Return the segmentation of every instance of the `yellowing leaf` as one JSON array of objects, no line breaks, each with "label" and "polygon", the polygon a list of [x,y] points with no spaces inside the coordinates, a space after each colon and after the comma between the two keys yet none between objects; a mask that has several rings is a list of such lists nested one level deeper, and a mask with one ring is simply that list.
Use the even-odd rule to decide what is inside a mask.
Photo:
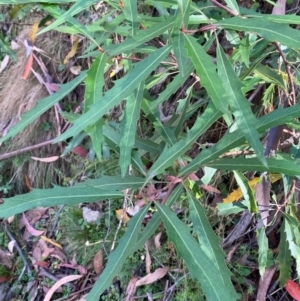
[{"label": "yellowing leaf", "polygon": [[77,50],[79,41],[79,37],[77,37],[70,51],[66,56],[64,60],[64,64],[67,64],[70,58],[72,58],[75,54]]},{"label": "yellowing leaf", "polygon": [[[223,203],[230,203],[236,201],[238,201],[243,195],[241,188],[240,187],[232,191],[227,197],[223,199]],[[261,178],[260,177],[256,177],[249,181],[248,182],[249,186],[254,190],[257,184],[260,182]],[[281,179],[281,175],[279,174],[271,174],[269,175],[271,183],[273,183]]]},{"label": "yellowing leaf", "polygon": [[28,35],[28,37],[29,41],[33,44],[35,40],[39,25],[40,21],[36,21],[32,26],[30,31]]},{"label": "yellowing leaf", "polygon": [[116,214],[116,218],[117,216],[118,220],[122,220],[125,223],[127,223],[130,219],[127,213],[127,212],[122,209],[117,209],[119,210],[115,210]]},{"label": "yellowing leaf", "polygon": [[42,234],[41,238],[51,244],[61,249],[62,249],[62,246],[51,239],[43,235]]}]

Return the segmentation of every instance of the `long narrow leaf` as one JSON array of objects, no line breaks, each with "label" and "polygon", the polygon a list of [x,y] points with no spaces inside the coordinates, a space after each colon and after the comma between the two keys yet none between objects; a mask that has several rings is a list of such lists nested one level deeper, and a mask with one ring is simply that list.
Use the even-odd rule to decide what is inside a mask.
[{"label": "long narrow leaf", "polygon": [[197,74],[200,78],[202,86],[207,90],[208,94],[211,98],[215,106],[220,109],[223,113],[228,114],[228,100],[226,95],[226,91],[222,84],[222,82],[218,75],[216,71],[216,65],[212,62],[212,58],[207,54],[203,48],[197,41],[195,38],[185,35],[186,47],[189,55],[197,72]]},{"label": "long narrow leaf", "polygon": [[33,189],[33,191],[29,193],[15,196],[15,197],[4,199],[4,204],[0,204],[0,218],[7,218],[10,216],[27,211],[27,210],[39,207],[49,207],[61,205],[75,205],[84,202],[92,202],[103,199],[112,198],[122,197],[123,195],[122,191],[106,190],[100,189],[90,186],[81,187],[80,189],[71,189],[68,187],[59,187],[57,186],[52,189]]},{"label": "long narrow leaf", "polygon": [[126,97],[135,90],[140,83],[145,80],[150,73],[152,71],[156,68],[162,59],[167,55],[170,50],[171,46],[167,46],[159,49],[153,53],[149,55],[146,59],[136,64],[133,70],[125,76],[116,82],[114,87],[106,93],[102,99],[96,103],[91,106],[89,111],[85,114],[78,118],[74,123],[73,127],[59,137],[56,141],[62,141],[70,137],[75,135],[82,130],[93,124],[98,120],[112,108],[117,105]]},{"label": "long narrow leaf", "polygon": [[215,24],[219,27],[241,31],[250,31],[254,32],[258,34],[262,37],[269,41],[277,41],[286,46],[299,49],[300,48],[299,31],[291,28],[287,25],[274,22],[269,20],[263,16],[251,18],[239,18],[241,17],[228,18],[218,22]]},{"label": "long narrow leaf", "polygon": [[[205,149],[185,167],[180,170],[179,176],[190,173],[199,169],[199,167],[204,165],[213,160],[217,159],[219,156],[233,148],[236,147],[245,142],[245,138],[241,130],[236,131],[231,133],[227,133],[221,140],[210,148],[209,149]],[[300,105],[296,105],[287,109],[280,108],[260,118],[259,117],[259,122],[256,126],[256,130],[260,133],[262,133],[272,127],[287,123],[295,118],[300,117]]]},{"label": "long narrow leaf", "polygon": [[267,171],[271,173],[281,173],[292,176],[300,176],[300,166],[292,159],[289,160],[285,159],[286,160],[267,159],[268,167],[266,167],[256,158],[244,159],[246,158],[234,158],[230,159],[219,159],[206,165],[217,169],[226,170],[257,171],[262,172]]},{"label": "long narrow leaf", "polygon": [[206,216],[206,213],[204,209],[200,204],[199,200],[197,200],[189,190],[186,190],[189,203],[189,210],[190,216],[189,218],[193,224],[194,231],[197,235],[200,245],[200,247],[203,251],[210,259],[217,269],[223,272],[220,274],[221,278],[222,284],[227,287],[228,294],[236,298],[236,293],[234,288],[231,282],[231,273],[228,268],[225,262],[225,254],[219,245],[219,240],[217,236],[213,230]]},{"label": "long narrow leaf", "polygon": [[123,0],[124,8],[123,12],[126,19],[131,22],[131,36],[133,36],[136,34],[138,27],[138,17],[137,4],[137,0]]},{"label": "long narrow leaf", "polygon": [[197,139],[200,136],[215,122],[222,116],[221,112],[215,108],[215,106],[211,103],[206,109],[202,115],[198,117],[195,123],[192,128],[188,131],[186,139],[182,139],[175,144],[169,148],[165,148],[161,155],[158,158],[151,167],[148,173],[149,175],[149,179],[162,172],[167,168],[173,164],[177,159],[190,149],[191,146]]},{"label": "long narrow leaf", "polygon": [[87,296],[86,301],[92,301],[99,300],[99,296],[110,286],[113,280],[118,274],[121,270],[124,263],[127,257],[133,254],[135,247],[134,249],[136,243],[143,219],[150,205],[150,203],[146,206],[130,220],[127,231],[119,241],[117,248],[113,251],[109,257],[108,262],[104,270],[101,275],[96,282],[91,291]]},{"label": "long narrow leaf", "polygon": [[222,78],[223,87],[227,89],[228,99],[229,106],[232,111],[237,123],[238,127],[241,129],[249,143],[252,147],[263,164],[266,165],[266,161],[264,155],[264,149],[262,144],[260,141],[258,132],[255,128],[255,124],[258,122],[251,110],[250,105],[248,101],[243,94],[241,90],[242,84],[231,66],[222,49],[218,44],[217,51],[217,60],[218,70],[221,80]]},{"label": "long narrow leaf", "polygon": [[217,269],[214,262],[207,255],[192,236],[189,229],[176,215],[176,214],[166,207],[157,203],[156,204],[159,213],[168,233],[168,237],[174,244],[179,256],[183,257],[190,272],[193,278],[197,279],[201,284],[205,295],[208,301],[212,301],[237,300],[237,296],[232,295],[231,292],[225,284],[224,286],[222,274],[225,272]]},{"label": "long narrow leaf", "polygon": [[127,98],[124,118],[121,125],[122,129],[121,130],[121,139],[119,144],[120,150],[120,154],[119,165],[121,168],[121,172],[122,176],[125,176],[129,165],[131,161],[131,151],[135,144],[135,138],[136,134],[137,122],[139,118],[140,110],[140,104],[142,100],[144,91],[144,82],[141,82],[135,92]]},{"label": "long narrow leaf", "polygon": [[80,12],[84,10],[90,6],[98,2],[96,1],[98,0],[77,0],[75,4],[66,12],[62,15],[55,21],[45,28],[38,33],[40,34],[44,33],[55,28],[67,21],[69,17],[72,17]]}]

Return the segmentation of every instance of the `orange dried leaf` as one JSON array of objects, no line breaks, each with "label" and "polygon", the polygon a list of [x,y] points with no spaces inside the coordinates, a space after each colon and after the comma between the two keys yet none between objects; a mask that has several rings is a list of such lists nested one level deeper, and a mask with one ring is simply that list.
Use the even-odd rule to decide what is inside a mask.
[{"label": "orange dried leaf", "polygon": [[40,21],[36,21],[32,26],[30,31],[28,35],[29,42],[30,40],[33,44],[34,42],[36,37],[36,33],[37,34]]},{"label": "orange dried leaf", "polygon": [[285,287],[287,291],[295,300],[300,301],[300,286],[298,284],[293,281],[289,279],[288,281],[287,279],[287,283],[286,281]]},{"label": "orange dried leaf", "polygon": [[25,80],[27,79],[30,73],[31,68],[33,63],[33,55],[31,52],[30,55],[24,69],[24,71],[22,75],[22,79]]},{"label": "orange dried leaf", "polygon": [[79,37],[77,37],[70,51],[66,56],[64,60],[64,64],[67,64],[70,58],[72,58],[75,54],[77,50],[79,41]]},{"label": "orange dried leaf", "polygon": [[62,249],[62,246],[51,239],[47,238],[46,236],[42,235],[41,238],[51,244],[61,249]]},{"label": "orange dried leaf", "polygon": [[[230,203],[236,201],[238,201],[243,195],[241,188],[240,187],[237,189],[232,191],[227,197],[223,199],[223,203]],[[248,182],[248,183],[252,190],[254,190],[256,186],[259,182],[261,179],[260,177],[256,177],[249,181]],[[272,183],[273,183],[281,179],[281,175],[277,174],[270,174],[270,179]]]},{"label": "orange dried leaf", "polygon": [[125,223],[127,223],[130,219],[126,212],[127,211],[125,211],[122,209],[117,209],[119,210],[115,210],[116,216],[119,219],[117,220],[121,220]]}]

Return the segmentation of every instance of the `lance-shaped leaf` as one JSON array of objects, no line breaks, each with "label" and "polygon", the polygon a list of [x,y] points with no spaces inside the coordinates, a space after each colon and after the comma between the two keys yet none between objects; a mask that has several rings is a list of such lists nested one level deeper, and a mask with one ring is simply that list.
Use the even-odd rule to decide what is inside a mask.
[{"label": "lance-shaped leaf", "polygon": [[239,13],[239,7],[236,1],[234,0],[225,0],[226,3],[229,8],[238,15]]},{"label": "lance-shaped leaf", "polygon": [[184,78],[187,73],[189,66],[190,59],[187,54],[187,52],[184,46],[185,44],[184,34],[180,33],[179,34],[172,37],[172,42],[173,48],[176,58],[181,77]]},{"label": "lance-shaped leaf", "polygon": [[136,244],[143,219],[150,205],[149,203],[129,221],[128,227],[126,232],[120,240],[119,240],[117,248],[110,254],[106,267],[94,285],[91,291],[87,296],[86,301],[92,301],[99,300],[99,296],[110,286],[113,280],[118,274],[122,269],[124,263],[127,257],[132,255],[135,249]]},{"label": "lance-shaped leaf", "polygon": [[211,102],[208,107],[207,107],[202,115],[198,117],[195,123],[192,128],[188,132],[186,138],[179,141],[169,148],[166,147],[162,153],[154,163],[151,167],[148,173],[149,175],[149,179],[162,172],[170,166],[186,152],[190,149],[191,145],[215,122],[222,116],[222,112],[216,109],[214,105]]},{"label": "lance-shaped leaf", "polygon": [[264,273],[267,265],[268,245],[268,239],[265,232],[265,228],[264,227],[262,228],[257,230],[257,239],[259,250],[259,258],[258,256],[259,270],[260,276],[263,278]]},{"label": "lance-shaped leaf", "polygon": [[191,0],[177,0],[179,9],[180,9],[181,25],[182,28],[187,28],[189,20],[189,16],[191,3]]},{"label": "lance-shaped leaf", "polygon": [[[104,72],[106,64],[108,57],[105,53],[101,53],[96,59],[93,63],[90,69],[87,73],[87,76],[85,80],[86,87],[85,92],[85,100],[84,113],[86,113],[91,105],[95,103],[100,100],[103,95],[103,89],[105,81],[104,78]],[[104,140],[102,129],[104,122],[103,118],[97,122],[86,129],[87,134],[90,136],[93,144],[93,147],[96,153],[99,160],[101,160],[102,148],[102,144]]]},{"label": "lance-shaped leaf", "polygon": [[124,178],[127,171],[128,167],[131,162],[131,151],[135,144],[135,139],[137,124],[139,118],[140,110],[140,104],[142,100],[144,91],[144,82],[141,82],[135,92],[127,98],[124,117],[121,124],[121,139],[119,144],[120,150],[120,154],[119,165],[121,168],[121,173]]},{"label": "lance-shaped leaf", "polygon": [[226,275],[227,271],[219,270],[216,268],[215,264],[200,247],[199,245],[190,233],[190,229],[176,216],[177,215],[165,206],[156,203],[159,213],[168,233],[168,237],[174,244],[178,253],[178,255],[184,259],[189,270],[193,278],[197,279],[200,283],[203,289],[205,295],[208,301],[236,300],[237,296],[232,294],[227,285],[224,285],[222,273]]},{"label": "lance-shaped leaf", "polygon": [[74,121],[73,127],[68,130],[57,139],[57,142],[62,141],[70,137],[75,135],[82,130],[95,123],[105,114],[112,108],[117,105],[125,98],[136,89],[139,84],[147,78],[151,71],[155,69],[163,58],[169,53],[171,46],[167,46],[161,48],[150,54],[147,58],[136,64],[135,63],[134,69],[125,76],[119,80],[115,82],[114,87],[105,94],[101,99],[101,100],[91,106],[88,112],[80,117]]},{"label": "lance-shaped leaf", "polygon": [[222,80],[222,82],[224,89],[227,89],[228,101],[230,107],[236,120],[239,129],[241,129],[249,143],[252,147],[263,164],[265,165],[267,164],[264,156],[264,149],[262,144],[258,133],[254,126],[258,122],[251,110],[250,105],[248,101],[244,96],[241,90],[242,88],[242,84],[231,66],[220,45],[218,45],[217,50],[217,62],[219,75]]},{"label": "lance-shaped leaf", "polygon": [[204,253],[209,257],[211,261],[219,271],[222,271],[221,275],[220,273],[222,284],[227,287],[228,294],[233,298],[237,298],[236,293],[231,281],[231,273],[228,268],[225,262],[225,254],[219,245],[219,240],[217,236],[213,230],[206,216],[205,210],[200,204],[199,200],[197,200],[189,190],[186,191],[189,203],[189,218],[193,224],[193,230],[197,235],[200,246]]},{"label": "lance-shaped leaf", "polygon": [[123,0],[124,8],[123,12],[126,19],[131,22],[131,26],[130,33],[131,31],[131,36],[134,36],[137,31],[138,27],[138,19],[137,4],[137,0]]},{"label": "lance-shaped leaf", "polygon": [[84,10],[90,6],[98,2],[96,1],[98,0],[77,0],[75,4],[66,12],[62,15],[55,21],[45,28],[38,33],[41,34],[53,29],[57,27],[67,21],[69,17],[72,17],[77,14]]},{"label": "lance-shaped leaf", "polygon": [[300,167],[295,160],[291,159],[290,160],[284,159],[286,160],[267,159],[268,167],[266,167],[256,158],[252,158],[248,159],[244,158],[234,158],[230,159],[219,159],[206,165],[217,169],[226,170],[257,171],[262,172],[267,171],[271,173],[281,173],[292,176],[300,176]]},{"label": "lance-shaped leaf", "polygon": [[23,130],[23,129],[34,121],[45,112],[53,106],[53,105],[64,97],[70,94],[70,92],[74,89],[83,81],[86,76],[86,72],[82,72],[81,74],[67,84],[59,85],[60,89],[55,93],[51,95],[40,100],[35,107],[21,116],[21,121],[19,122],[13,127],[9,130],[8,134],[0,139],[0,143],[1,143],[14,136]]},{"label": "lance-shaped leaf", "polygon": [[280,240],[278,248],[278,255],[276,259],[277,263],[278,261],[279,279],[280,287],[283,287],[286,282],[290,277],[291,279],[291,270],[292,272],[291,265],[292,267],[291,258],[291,253],[289,249],[289,245],[287,241],[287,236],[285,232],[285,223],[282,223],[280,227]]},{"label": "lance-shaped leaf", "polygon": [[216,107],[220,109],[223,113],[228,114],[228,98],[226,94],[226,88],[223,87],[222,82],[217,73],[215,64],[212,62],[212,58],[207,54],[203,48],[197,41],[195,38],[185,35],[186,47],[189,55],[197,72],[197,74],[200,78],[202,86],[206,89],[209,96],[210,96]]},{"label": "lance-shaped leaf", "polygon": [[240,187],[244,197],[245,201],[249,201],[250,203],[250,208],[252,213],[257,213],[258,211],[258,210],[255,198],[254,199],[254,194],[251,187],[250,187],[248,179],[240,172],[234,170],[234,175],[238,185]]},{"label": "lance-shaped leaf", "polygon": [[300,48],[299,31],[291,28],[287,25],[273,22],[264,17],[260,17],[248,18],[242,18],[238,17],[230,18],[225,19],[216,23],[218,27],[240,31],[254,32],[269,41],[276,41],[282,44],[291,48]]},{"label": "lance-shaped leaf", "polygon": [[[179,176],[190,173],[199,169],[199,166],[202,166],[213,160],[217,159],[222,154],[240,145],[245,142],[245,138],[241,130],[238,130],[231,133],[227,133],[222,139],[210,148],[202,150],[200,154],[195,157],[188,165],[180,170]],[[289,108],[283,109],[282,107],[260,118],[259,119],[259,123],[254,126],[259,133],[262,133],[271,128],[279,125],[287,123],[295,118],[300,117],[300,105],[295,105]]]},{"label": "lance-shaped leaf", "polygon": [[4,199],[4,203],[0,205],[0,218],[7,218],[10,216],[27,211],[27,210],[39,207],[49,207],[61,205],[75,205],[84,202],[92,202],[103,199],[112,198],[122,197],[123,193],[120,191],[108,190],[100,189],[90,186],[81,187],[80,189],[73,189],[69,187],[60,187],[56,186],[52,189],[33,189],[33,191],[27,194],[19,195],[9,198]]}]

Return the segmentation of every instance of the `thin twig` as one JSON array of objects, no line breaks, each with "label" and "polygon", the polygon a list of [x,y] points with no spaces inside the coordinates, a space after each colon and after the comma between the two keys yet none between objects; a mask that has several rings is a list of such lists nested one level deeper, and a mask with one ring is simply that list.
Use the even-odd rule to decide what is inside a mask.
[{"label": "thin twig", "polygon": [[62,211],[64,207],[64,205],[61,205],[55,215],[52,226],[48,234],[48,237],[51,238],[52,238],[53,234],[58,223],[59,218]]},{"label": "thin twig", "polygon": [[21,248],[14,237],[10,231],[7,226],[7,222],[4,222],[4,229],[7,235],[10,239],[10,240],[15,241],[14,246],[19,254],[24,264],[24,266],[26,269],[27,273],[30,278],[32,277],[32,273],[30,267],[30,266]]},{"label": "thin twig", "polygon": [[234,16],[236,16],[239,14],[235,12],[227,7],[220,3],[216,0],[209,0],[217,6],[225,10],[229,13]]},{"label": "thin twig", "polygon": [[52,144],[55,140],[56,139],[53,139],[39,143],[35,145],[29,146],[24,148],[0,155],[0,161],[6,159],[16,156],[17,156],[26,152],[32,151],[32,150],[40,148],[47,145]]}]

